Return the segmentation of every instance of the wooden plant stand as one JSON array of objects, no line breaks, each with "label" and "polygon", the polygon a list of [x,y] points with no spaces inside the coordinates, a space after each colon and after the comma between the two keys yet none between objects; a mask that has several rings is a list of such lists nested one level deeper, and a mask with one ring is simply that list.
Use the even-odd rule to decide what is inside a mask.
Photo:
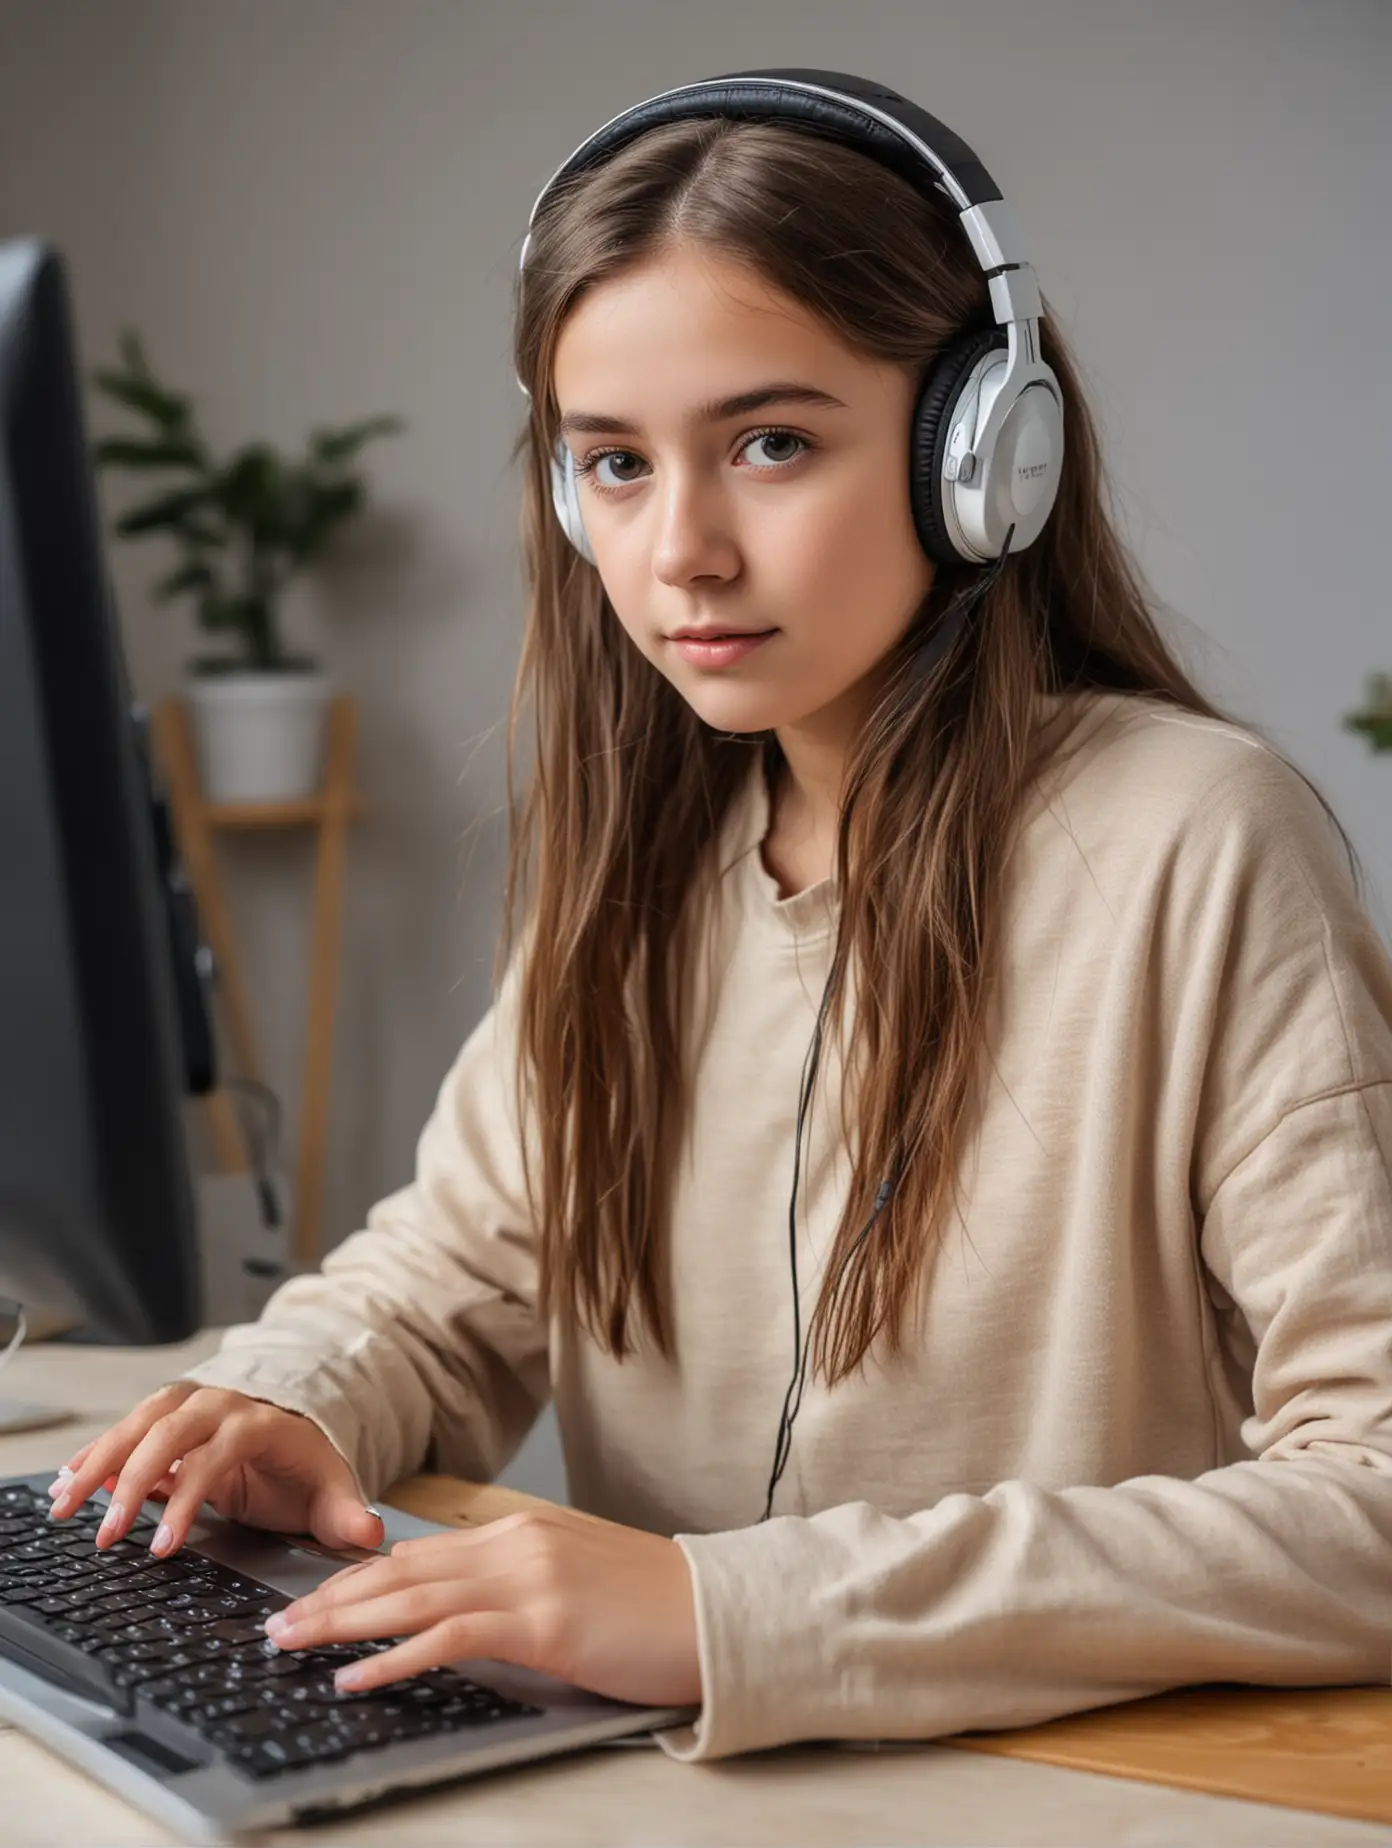
[{"label": "wooden plant stand", "polygon": [[[272,803],[209,804],[202,793],[187,705],[180,697],[158,703],[151,720],[154,745],[169,797],[175,833],[197,903],[203,937],[213,953],[217,970],[216,996],[237,1071],[243,1078],[264,1081],[246,982],[217,861],[214,836],[220,831],[313,826],[318,836],[292,1254],[299,1265],[316,1266],[321,1254],[321,1222],[348,826],[363,810],[352,784],[357,722],[356,701],[339,695],[330,706],[323,786],[312,798]],[[249,1166],[244,1136],[227,1088],[219,1087],[205,1100],[219,1169],[234,1172]]]}]

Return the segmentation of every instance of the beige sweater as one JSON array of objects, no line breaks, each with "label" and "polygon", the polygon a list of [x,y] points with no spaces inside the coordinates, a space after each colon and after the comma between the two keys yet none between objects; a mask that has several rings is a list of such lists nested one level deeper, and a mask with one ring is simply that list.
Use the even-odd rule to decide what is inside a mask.
[{"label": "beige sweater", "polygon": [[[504,1467],[553,1393],[576,1506],[679,1539],[693,1572],[705,1703],[697,1723],[663,1736],[673,1756],[701,1760],[800,1739],[917,1737],[1026,1724],[1191,1682],[1386,1683],[1392,1676],[1392,963],[1352,888],[1341,844],[1303,782],[1250,733],[1126,696],[1049,701],[1051,720],[1083,745],[1052,787],[1036,786],[1006,871],[1006,955],[989,1028],[996,1073],[959,1176],[968,1233],[954,1226],[936,1264],[921,1331],[891,1373],[874,1366],[830,1393],[809,1380],[771,1520],[759,1523],[792,1353],[787,1217],[799,1083],[828,965],[834,880],[782,900],[759,852],[769,801],[757,769],[731,826],[712,939],[711,1006],[672,1219],[677,1359],[615,1362],[563,1329],[539,1326],[509,1077],[513,969],[448,1075],[419,1147],[417,1174],[311,1275],[293,1279],[187,1378],[233,1387],[310,1415],[351,1462],[368,1499],[422,1466],[487,1480]],[[805,1329],[848,1178],[832,1110],[840,1070],[828,1035],[805,1182],[800,1269]]]}]

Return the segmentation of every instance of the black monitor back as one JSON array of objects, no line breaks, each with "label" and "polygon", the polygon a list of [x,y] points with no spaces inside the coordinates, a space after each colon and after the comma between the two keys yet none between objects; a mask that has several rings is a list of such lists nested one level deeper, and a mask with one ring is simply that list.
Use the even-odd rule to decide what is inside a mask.
[{"label": "black monitor back", "polygon": [[79,1323],[93,1339],[151,1344],[185,1338],[201,1325],[201,1271],[183,1111],[184,1091],[211,1083],[211,1058],[195,973],[196,929],[151,775],[143,728],[132,706],[105,565],[65,272],[57,253],[38,239],[0,242],[0,1289]]}]

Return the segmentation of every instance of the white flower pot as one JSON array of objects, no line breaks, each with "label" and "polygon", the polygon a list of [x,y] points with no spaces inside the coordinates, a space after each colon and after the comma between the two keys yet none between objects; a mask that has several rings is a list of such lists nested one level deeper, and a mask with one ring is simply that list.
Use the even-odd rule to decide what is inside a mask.
[{"label": "white flower pot", "polygon": [[316,794],[321,785],[326,713],[333,691],[326,675],[314,671],[250,672],[190,677],[188,688],[205,800],[220,803],[298,800]]}]

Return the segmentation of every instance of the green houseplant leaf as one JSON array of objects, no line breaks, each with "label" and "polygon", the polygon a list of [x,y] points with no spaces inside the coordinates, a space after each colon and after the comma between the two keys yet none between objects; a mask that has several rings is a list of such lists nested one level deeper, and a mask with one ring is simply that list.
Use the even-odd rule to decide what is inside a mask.
[{"label": "green houseplant leaf", "polygon": [[399,419],[389,416],[379,416],[336,431],[315,430],[310,436],[310,454],[321,465],[336,466],[352,457],[363,443],[376,435],[397,433],[405,427]]},{"label": "green houseplant leaf", "polygon": [[1365,686],[1365,709],[1346,715],[1344,721],[1344,729],[1362,732],[1367,737],[1373,752],[1392,751],[1392,674],[1376,673],[1368,677]]},{"label": "green houseplant leaf", "polygon": [[123,536],[132,536],[163,529],[180,530],[185,515],[208,505],[213,498],[212,488],[205,486],[175,492],[161,497],[127,513],[116,522],[116,531]]},{"label": "green houseplant leaf", "polygon": [[142,442],[137,440],[107,439],[96,445],[96,455],[99,462],[106,465],[117,464],[132,468],[183,467],[202,469],[205,465],[205,458],[199,446],[190,439],[182,437],[172,437],[165,440]]},{"label": "green houseplant leaf", "polygon": [[156,601],[169,601],[190,590],[207,591],[215,588],[216,578],[212,566],[195,558],[183,564],[156,585],[152,593]]}]

